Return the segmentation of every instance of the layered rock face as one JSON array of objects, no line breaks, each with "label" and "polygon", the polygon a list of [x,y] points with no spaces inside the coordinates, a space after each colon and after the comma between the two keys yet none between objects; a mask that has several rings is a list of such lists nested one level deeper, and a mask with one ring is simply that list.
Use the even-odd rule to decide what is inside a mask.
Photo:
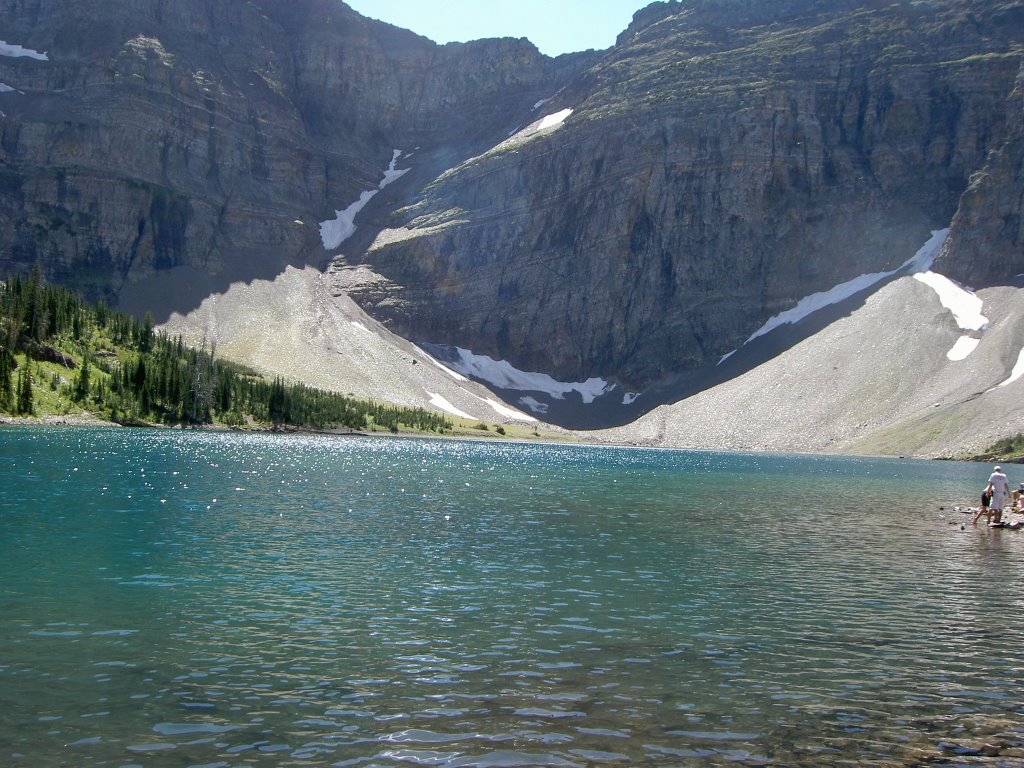
[{"label": "layered rock face", "polygon": [[[1022,189],[1024,185],[1024,2],[1020,0],[670,0],[644,8],[610,50],[548,59],[523,39],[440,46],[406,31],[363,18],[337,0],[123,0],[8,0],[0,9],[0,272],[42,264],[48,275],[133,312],[186,312],[233,281],[275,277],[289,265],[327,266],[333,286],[413,342],[458,347],[569,383],[596,377],[648,395],[628,415],[707,384],[721,358],[739,347],[770,318],[809,296],[866,273],[893,271],[938,229],[953,228],[938,263],[946,274],[975,287],[1014,283],[1022,272]],[[326,246],[318,225],[336,216],[348,238]],[[404,175],[385,190],[380,175],[399,159]]]},{"label": "layered rock face", "polygon": [[503,40],[440,47],[411,33],[361,17],[338,0],[230,2],[223,0],[131,0],[127,2],[19,0],[0,5],[0,29],[11,54],[27,49],[32,55],[0,55],[0,176],[0,270],[27,269],[39,260],[51,277],[135,310],[184,311],[233,280],[275,276],[289,264],[326,261],[316,224],[376,182],[395,148],[429,147],[419,171],[430,178],[476,142],[488,141],[502,108],[529,105],[564,70],[566,79],[575,65],[542,57],[527,41]]},{"label": "layered rock face", "polygon": [[[368,289],[363,299],[405,335],[457,345],[572,382],[599,375],[640,390],[682,371],[712,364],[746,340],[765,320],[806,296],[868,272],[891,271],[909,258],[934,230],[948,226],[973,175],[995,163],[985,177],[1012,199],[1022,154],[1006,137],[1020,126],[1019,99],[1013,96],[1024,31],[1019,4],[945,2],[923,3],[797,2],[769,3],[711,1],[658,3],[641,13],[604,58],[556,94],[545,109],[574,109],[558,130],[487,152],[440,178],[367,253],[364,260],[391,285]],[[1005,203],[1019,218],[1020,196]],[[983,198],[976,219],[989,215]],[[989,155],[1004,147],[1002,162]]]},{"label": "layered rock face", "polygon": [[1024,65],[1021,66],[1013,92],[1008,100],[1005,127],[982,166],[971,177],[954,219],[949,245],[937,262],[937,269],[964,285],[981,288],[1003,285],[1021,285],[1024,269]]}]

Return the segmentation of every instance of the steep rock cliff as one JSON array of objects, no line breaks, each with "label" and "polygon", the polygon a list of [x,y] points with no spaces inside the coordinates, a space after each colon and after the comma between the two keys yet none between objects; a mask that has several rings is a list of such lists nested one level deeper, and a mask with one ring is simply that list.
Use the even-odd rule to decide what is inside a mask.
[{"label": "steep rock cliff", "polygon": [[26,269],[38,260],[50,276],[134,310],[184,311],[232,281],[276,276],[289,264],[326,261],[316,224],[376,183],[394,148],[424,147],[417,172],[430,179],[494,131],[495,116],[508,107],[524,107],[578,66],[579,57],[549,60],[525,40],[500,40],[441,47],[412,33],[362,17],[337,0],[229,2],[222,0],[133,0],[129,2],[20,0],[0,4],[0,28],[7,44],[35,52],[35,56],[0,55],[0,176],[0,270]]},{"label": "steep rock cliff", "polygon": [[[1011,98],[1022,59],[1020,3],[964,2],[908,3],[704,0],[656,4],[639,15],[614,48],[555,95],[543,111],[573,110],[557,130],[542,131],[528,141],[507,142],[453,169],[426,188],[420,200],[401,212],[362,259],[383,279],[354,295],[375,314],[414,340],[455,345],[571,382],[597,375],[642,391],[687,370],[712,366],[770,318],[802,298],[865,273],[893,270],[935,230],[949,225],[974,174],[986,167],[990,152],[1004,148],[1005,163],[988,166],[993,185],[1009,191],[1022,155],[1007,138],[1020,111]],[[1019,216],[1019,198],[1008,207]]]},{"label": "steep rock cliff", "polygon": [[998,285],[1024,285],[1024,163],[1024,66],[1022,66],[1015,87],[1008,100],[1006,118],[1002,132],[984,163],[971,177],[967,188],[960,199],[948,246],[938,261],[937,269],[963,284],[980,289]]},{"label": "steep rock cliff", "polygon": [[[0,14],[0,272],[41,264],[49,276],[133,312],[185,313],[237,281],[272,280],[292,265],[330,266],[325,281],[343,304],[349,295],[399,334],[443,354],[458,348],[565,382],[621,385],[581,419],[549,401],[536,411],[572,425],[618,422],[734,375],[794,341],[789,336],[717,366],[771,318],[806,297],[867,273],[891,273],[937,229],[952,226],[938,266],[961,282],[978,287],[1014,283],[1022,272],[1022,195],[1024,176],[1024,3],[1020,0],[668,0],[642,10],[610,50],[546,59],[526,40],[504,39],[440,46],[404,30],[363,18],[337,0],[130,0],[118,1],[6,0]],[[321,225],[334,219],[340,236],[322,239]]]}]

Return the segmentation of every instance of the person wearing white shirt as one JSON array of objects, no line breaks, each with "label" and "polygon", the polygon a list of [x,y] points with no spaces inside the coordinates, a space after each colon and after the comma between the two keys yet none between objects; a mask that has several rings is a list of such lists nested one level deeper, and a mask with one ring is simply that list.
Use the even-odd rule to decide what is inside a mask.
[{"label": "person wearing white shirt", "polygon": [[1009,483],[1006,475],[1002,473],[1000,466],[996,466],[989,479],[989,487],[992,494],[991,508],[994,513],[994,523],[1000,523],[1003,509],[1006,501],[1010,494]]}]

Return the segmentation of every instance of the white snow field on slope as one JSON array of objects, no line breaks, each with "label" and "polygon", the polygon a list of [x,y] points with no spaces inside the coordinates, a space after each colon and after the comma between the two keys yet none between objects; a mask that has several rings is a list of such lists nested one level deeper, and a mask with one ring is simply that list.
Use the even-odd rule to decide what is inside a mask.
[{"label": "white snow field on slope", "polygon": [[45,52],[41,52],[15,44],[10,44],[0,39],[0,55],[14,58],[25,57],[42,61],[49,61],[49,57]]},{"label": "white snow field on slope", "polygon": [[320,222],[319,227],[322,242],[326,250],[332,250],[337,248],[355,232],[356,228],[354,221],[355,217],[378,192],[408,172],[409,168],[403,169],[396,169],[396,164],[403,151],[399,149],[394,149],[392,159],[388,167],[384,172],[382,180],[376,189],[363,191],[357,200],[343,210],[336,210],[334,219]]},{"label": "white snow field on slope", "polygon": [[542,392],[556,399],[563,399],[570,391],[579,393],[584,403],[588,404],[614,387],[601,378],[592,377],[583,382],[566,383],[558,381],[547,374],[521,371],[506,361],[499,361],[485,355],[477,355],[468,350],[456,347],[459,358],[447,364],[463,375],[473,377],[500,389]]},{"label": "white snow field on slope", "polygon": [[772,317],[748,338],[746,343],[784,324],[797,322],[804,319],[816,311],[845,300],[866,289],[908,268],[918,271],[928,270],[932,265],[948,235],[949,228],[933,232],[931,237],[913,257],[894,271],[864,274],[838,285],[827,291],[812,294],[800,300],[795,307]]}]

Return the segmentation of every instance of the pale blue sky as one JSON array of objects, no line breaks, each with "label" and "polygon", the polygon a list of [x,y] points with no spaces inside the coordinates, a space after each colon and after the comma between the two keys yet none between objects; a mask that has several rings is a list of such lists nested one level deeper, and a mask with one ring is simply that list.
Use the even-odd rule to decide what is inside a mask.
[{"label": "pale blue sky", "polygon": [[635,11],[649,4],[652,0],[343,0],[360,14],[410,30],[440,43],[456,41],[462,42],[488,37],[527,37],[545,54],[550,56],[591,48],[604,49],[614,44],[616,36],[628,26]]}]

